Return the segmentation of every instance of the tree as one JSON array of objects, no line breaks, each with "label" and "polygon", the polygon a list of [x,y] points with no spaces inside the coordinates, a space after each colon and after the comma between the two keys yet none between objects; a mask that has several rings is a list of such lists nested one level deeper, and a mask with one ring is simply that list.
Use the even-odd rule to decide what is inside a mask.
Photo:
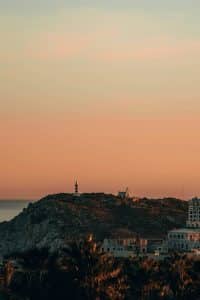
[{"label": "tree", "polygon": [[110,256],[100,251],[100,247],[93,241],[92,237],[79,242],[73,242],[69,244],[63,249],[57,253],[52,254],[46,249],[34,249],[14,257],[21,260],[22,272],[15,272],[13,276],[9,287],[14,295],[21,299],[32,300],[53,300],[57,299],[62,300],[70,299],[77,300],[96,300],[100,299],[111,300],[121,300],[125,298],[125,292],[127,287],[120,263]]},{"label": "tree", "polygon": [[88,299],[86,300],[105,299],[120,300],[125,298],[125,292],[127,288],[125,280],[125,276],[122,271],[122,268],[119,262],[111,256],[100,251],[100,247],[94,242],[91,236],[89,238],[78,243],[76,242],[73,243],[67,248],[64,251],[66,255],[63,259],[66,259],[65,265],[72,276],[72,280],[75,288],[78,293],[77,299]]}]

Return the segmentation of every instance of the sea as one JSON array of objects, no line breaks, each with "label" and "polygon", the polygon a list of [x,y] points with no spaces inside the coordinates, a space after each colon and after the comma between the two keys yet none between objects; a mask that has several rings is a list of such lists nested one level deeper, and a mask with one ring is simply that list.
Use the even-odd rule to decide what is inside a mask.
[{"label": "sea", "polygon": [[27,207],[30,202],[34,202],[33,201],[23,200],[0,200],[0,222],[7,221],[11,220],[13,218],[19,214],[23,209]]}]

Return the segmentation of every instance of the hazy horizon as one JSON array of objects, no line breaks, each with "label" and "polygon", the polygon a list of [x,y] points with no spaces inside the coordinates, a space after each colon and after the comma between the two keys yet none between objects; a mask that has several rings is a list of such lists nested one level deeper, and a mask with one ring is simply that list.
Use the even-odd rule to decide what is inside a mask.
[{"label": "hazy horizon", "polygon": [[199,1],[173,0],[165,1],[133,0],[97,1],[31,0],[27,1],[17,0],[0,1],[0,35],[1,39],[0,60],[0,77],[1,83],[0,96],[2,100],[0,107],[1,136],[0,175],[0,198],[12,198],[37,199],[47,194],[73,191],[74,178],[80,180],[80,191],[102,191],[113,193],[128,186],[134,195],[158,198],[172,196],[187,199],[200,194],[200,134],[200,90],[199,86],[200,70],[200,35],[200,5]]}]

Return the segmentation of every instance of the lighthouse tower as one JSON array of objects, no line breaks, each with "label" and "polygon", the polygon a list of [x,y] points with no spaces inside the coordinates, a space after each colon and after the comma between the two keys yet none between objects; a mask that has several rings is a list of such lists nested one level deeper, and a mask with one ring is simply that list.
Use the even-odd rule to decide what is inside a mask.
[{"label": "lighthouse tower", "polygon": [[79,189],[78,181],[76,179],[74,186],[74,194],[72,195],[77,196],[79,197],[80,196]]}]

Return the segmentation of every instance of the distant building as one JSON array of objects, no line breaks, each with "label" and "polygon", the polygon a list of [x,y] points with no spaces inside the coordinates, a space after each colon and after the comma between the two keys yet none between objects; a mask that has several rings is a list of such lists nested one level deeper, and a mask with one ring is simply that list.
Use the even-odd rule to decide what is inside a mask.
[{"label": "distant building", "polygon": [[193,198],[193,199],[189,201],[188,218],[187,223],[187,227],[192,228],[200,228],[200,199],[196,198]]},{"label": "distant building", "polygon": [[193,199],[189,201],[188,214],[188,219],[186,223],[186,228],[176,229],[170,231],[169,230],[167,239],[168,245],[168,250],[182,251],[191,252],[200,249],[200,199],[196,198],[193,198]]},{"label": "distant building", "polygon": [[115,257],[130,257],[134,256],[138,254],[145,254],[147,251],[147,241],[146,239],[136,238],[130,238],[124,239],[121,238],[117,239],[104,239],[103,243],[101,247],[102,252],[106,252],[111,254]]},{"label": "distant building", "polygon": [[125,199],[129,198],[129,191],[127,187],[126,190],[122,191],[119,191],[118,193],[118,197],[121,199]]},{"label": "distant building", "polygon": [[168,234],[168,249],[182,252],[183,251],[189,251],[189,252],[195,249],[200,249],[200,229],[196,229],[184,228],[182,229],[177,229],[171,230]]},{"label": "distant building", "polygon": [[163,245],[164,242],[163,239],[157,239],[153,238],[155,239],[148,239],[147,242],[147,252],[150,253],[155,253],[155,251],[159,251],[160,253],[164,252],[163,247],[164,243]]}]

